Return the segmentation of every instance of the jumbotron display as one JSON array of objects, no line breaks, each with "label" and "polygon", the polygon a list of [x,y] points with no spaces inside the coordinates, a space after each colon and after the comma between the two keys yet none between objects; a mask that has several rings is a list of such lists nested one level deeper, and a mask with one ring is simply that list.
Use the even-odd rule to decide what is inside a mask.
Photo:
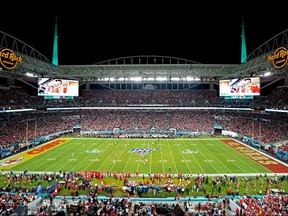
[{"label": "jumbotron display", "polygon": [[219,96],[232,97],[232,98],[239,97],[239,98],[243,97],[247,97],[260,96],[260,77],[249,77],[245,78],[232,79],[224,80],[220,80],[219,83]]},{"label": "jumbotron display", "polygon": [[57,96],[79,96],[79,81],[75,80],[71,80],[54,78],[39,78],[38,83],[38,96]]}]

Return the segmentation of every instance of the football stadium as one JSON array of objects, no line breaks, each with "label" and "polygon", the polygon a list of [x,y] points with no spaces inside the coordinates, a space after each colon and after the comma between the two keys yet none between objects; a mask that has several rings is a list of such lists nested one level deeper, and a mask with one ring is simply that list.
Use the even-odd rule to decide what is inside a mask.
[{"label": "football stadium", "polygon": [[103,61],[90,65],[58,65],[56,24],[52,61],[25,42],[0,30],[0,110],[1,178],[0,185],[1,203],[0,210],[2,215],[194,215],[288,215],[288,50],[288,29],[271,37],[249,55],[242,49],[241,64],[205,64],[182,58],[150,55],[125,57]]}]

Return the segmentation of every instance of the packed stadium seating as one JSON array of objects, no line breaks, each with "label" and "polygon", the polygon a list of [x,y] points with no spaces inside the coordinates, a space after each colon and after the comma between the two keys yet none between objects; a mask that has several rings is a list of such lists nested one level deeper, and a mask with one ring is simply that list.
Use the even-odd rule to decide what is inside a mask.
[{"label": "packed stadium seating", "polygon": [[[72,128],[76,125],[81,125],[82,130],[87,131],[112,131],[116,128],[131,131],[137,130],[142,131],[148,131],[152,128],[159,131],[174,128],[178,131],[191,131],[212,134],[214,122],[221,124],[225,130],[232,131],[244,136],[252,137],[265,144],[270,143],[283,142],[283,144],[274,149],[262,149],[276,157],[279,152],[283,155],[287,152],[288,128],[288,118],[287,113],[277,112],[265,113],[263,108],[287,109],[287,88],[278,88],[274,90],[268,96],[260,96],[252,100],[231,100],[227,101],[217,96],[217,92],[212,90],[182,91],[123,91],[101,90],[97,91],[87,90],[83,92],[83,96],[69,100],[47,100],[42,97],[31,96],[21,87],[12,87],[0,90],[1,107],[0,140],[1,149],[12,148],[13,154],[18,152],[25,148],[26,139],[33,140],[39,137],[63,131],[73,132]],[[47,198],[41,203],[41,208],[35,208],[35,212],[28,212],[32,215],[51,215],[61,212],[67,214],[73,206],[79,206],[83,214],[90,215],[147,215],[149,211],[157,215],[172,215],[178,210],[183,215],[220,215],[228,212],[232,215],[234,211],[228,205],[230,199],[219,199],[220,204],[215,206],[214,202],[202,202],[200,207],[194,202],[187,201],[171,203],[144,202],[134,203],[125,198],[104,200],[87,197],[83,199],[54,201],[52,206]],[[278,195],[272,194],[267,197],[259,198],[244,196],[235,203],[241,207],[242,215],[269,215],[276,214],[287,215],[288,210],[287,195],[283,194]],[[2,203],[6,203],[2,210],[4,216],[15,212],[15,206],[22,205],[35,201],[38,197],[31,193],[27,194],[9,193],[1,191]],[[110,109],[106,107],[134,107],[145,105],[163,107],[172,107],[176,109]],[[48,111],[47,108],[55,108],[59,107],[100,107],[104,109],[84,109]],[[257,108],[261,109],[247,111],[207,109],[204,108],[215,107],[229,108],[234,107]],[[9,112],[10,109],[36,109],[30,112]],[[200,109],[177,109],[180,107],[203,107]],[[282,161],[288,161],[288,157],[282,157]],[[25,145],[12,145],[16,143],[22,143]],[[100,136],[94,134],[88,136]]]}]

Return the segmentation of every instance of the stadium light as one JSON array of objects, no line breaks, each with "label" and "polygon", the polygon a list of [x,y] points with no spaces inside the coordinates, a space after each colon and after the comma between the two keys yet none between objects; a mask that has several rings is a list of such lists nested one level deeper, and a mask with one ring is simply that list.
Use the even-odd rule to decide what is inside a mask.
[{"label": "stadium light", "polygon": [[173,77],[172,76],[171,81],[180,81],[180,78],[178,77]]},{"label": "stadium light", "polygon": [[133,81],[141,81],[142,79],[142,77],[130,77],[130,80]]},{"label": "stadium light", "polygon": [[264,76],[269,76],[273,74],[269,71],[267,72],[266,73],[265,71]]},{"label": "stadium light", "polygon": [[168,80],[167,77],[156,77],[156,81],[167,81]]},{"label": "stadium light", "polygon": [[185,80],[190,81],[194,81],[194,77],[191,77],[189,76],[185,78],[187,79]]},{"label": "stadium light", "polygon": [[32,73],[26,72],[26,75],[30,77],[35,77],[37,76]]}]

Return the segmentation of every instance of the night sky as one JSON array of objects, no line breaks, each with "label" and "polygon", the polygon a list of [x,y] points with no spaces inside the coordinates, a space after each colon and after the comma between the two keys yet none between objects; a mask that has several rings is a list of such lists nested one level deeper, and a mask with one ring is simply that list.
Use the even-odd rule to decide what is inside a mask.
[{"label": "night sky", "polygon": [[1,2],[1,15],[0,30],[19,39],[37,50],[51,60],[54,36],[55,17],[57,17],[58,27],[59,65],[79,65],[92,64],[111,59],[131,56],[146,55],[168,56],[192,60],[204,64],[240,64],[241,45],[242,15],[244,20],[247,49],[248,55],[268,40],[288,28],[288,23],[287,19],[288,9],[284,7],[274,9],[272,4],[253,9],[245,3],[239,3],[231,1],[230,5],[212,5],[206,1],[199,4],[191,1],[186,3],[150,2],[122,2],[116,3],[112,2],[100,3],[96,1],[85,2],[81,1],[76,4],[69,2],[46,2],[39,1],[35,4],[22,2],[11,6],[11,1]]}]

